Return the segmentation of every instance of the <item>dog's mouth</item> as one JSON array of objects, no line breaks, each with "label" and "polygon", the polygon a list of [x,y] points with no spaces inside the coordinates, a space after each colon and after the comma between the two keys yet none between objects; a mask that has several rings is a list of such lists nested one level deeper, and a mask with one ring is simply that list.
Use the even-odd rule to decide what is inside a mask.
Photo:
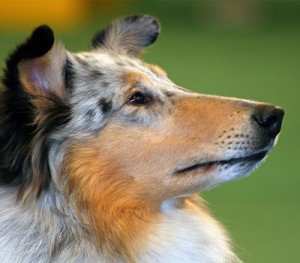
[{"label": "dog's mouth", "polygon": [[180,174],[191,172],[195,170],[201,169],[205,169],[206,170],[216,166],[225,165],[230,166],[238,164],[243,164],[243,163],[247,164],[256,163],[264,159],[265,156],[267,155],[268,151],[262,151],[257,153],[243,157],[227,159],[228,160],[218,160],[195,164],[175,171],[175,174],[179,175]]}]

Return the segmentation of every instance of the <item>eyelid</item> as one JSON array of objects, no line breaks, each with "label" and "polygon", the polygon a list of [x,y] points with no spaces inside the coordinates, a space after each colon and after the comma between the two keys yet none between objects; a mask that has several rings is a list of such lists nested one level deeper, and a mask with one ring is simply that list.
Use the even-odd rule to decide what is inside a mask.
[{"label": "eyelid", "polygon": [[[133,92],[132,90],[127,100],[128,103],[133,104],[135,103],[130,99],[134,96],[137,95],[137,96],[140,95],[144,97],[144,103],[140,103],[140,106],[148,104],[152,102],[153,100],[153,95],[148,92],[144,92],[138,89],[135,89]],[[137,104],[138,106],[138,103]]]},{"label": "eyelid", "polygon": [[150,99],[152,99],[152,95],[151,97],[150,93],[140,92],[142,91],[135,91],[137,92],[132,93],[131,97],[135,95],[140,95],[144,97],[146,101],[146,102]]}]

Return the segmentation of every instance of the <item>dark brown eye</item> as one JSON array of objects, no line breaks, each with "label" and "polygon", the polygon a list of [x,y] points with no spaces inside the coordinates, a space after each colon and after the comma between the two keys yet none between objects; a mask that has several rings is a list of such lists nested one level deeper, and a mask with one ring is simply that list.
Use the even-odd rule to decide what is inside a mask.
[{"label": "dark brown eye", "polygon": [[148,102],[149,98],[147,98],[144,94],[140,92],[137,92],[131,96],[129,100],[130,103],[134,105],[143,105]]}]

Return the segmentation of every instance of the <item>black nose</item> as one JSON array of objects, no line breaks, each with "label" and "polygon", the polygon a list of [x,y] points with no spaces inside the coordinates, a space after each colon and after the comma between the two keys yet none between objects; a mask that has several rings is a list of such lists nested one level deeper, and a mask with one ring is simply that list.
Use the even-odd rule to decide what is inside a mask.
[{"label": "black nose", "polygon": [[274,137],[280,132],[282,121],[284,115],[284,111],[281,108],[270,105],[261,105],[256,108],[254,114],[253,113],[252,117],[254,120],[259,126],[265,132],[270,136]]}]

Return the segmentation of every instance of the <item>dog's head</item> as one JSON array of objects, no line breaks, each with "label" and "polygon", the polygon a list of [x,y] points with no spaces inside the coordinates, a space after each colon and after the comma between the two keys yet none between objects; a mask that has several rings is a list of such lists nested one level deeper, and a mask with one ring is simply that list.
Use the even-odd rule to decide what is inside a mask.
[{"label": "dog's head", "polygon": [[[7,127],[1,131],[2,149],[23,147],[23,157],[14,150],[10,150],[19,158],[14,171],[4,180],[11,182],[30,185],[33,181],[35,192],[39,192],[52,182],[58,188],[67,185],[68,193],[82,193],[84,199],[96,206],[104,200],[125,200],[155,200],[159,202],[171,197],[185,195],[212,187],[226,181],[248,174],[261,164],[267,154],[272,148],[280,131],[283,112],[280,108],[270,105],[251,101],[198,94],[177,86],[170,80],[165,72],[157,66],[147,64],[140,59],[141,49],[150,45],[155,41],[160,31],[158,20],[150,16],[131,16],[117,21],[95,35],[89,51],[78,53],[67,52],[61,43],[55,42],[52,30],[46,26],[38,27],[26,42],[17,48],[8,60],[4,82],[6,89],[2,113],[9,115],[1,122]],[[18,172],[27,177],[16,181],[13,177]],[[8,162],[15,159],[11,157],[1,165],[13,170]],[[28,174],[24,174],[23,158],[27,161]],[[11,146],[14,139],[16,146]]]}]

